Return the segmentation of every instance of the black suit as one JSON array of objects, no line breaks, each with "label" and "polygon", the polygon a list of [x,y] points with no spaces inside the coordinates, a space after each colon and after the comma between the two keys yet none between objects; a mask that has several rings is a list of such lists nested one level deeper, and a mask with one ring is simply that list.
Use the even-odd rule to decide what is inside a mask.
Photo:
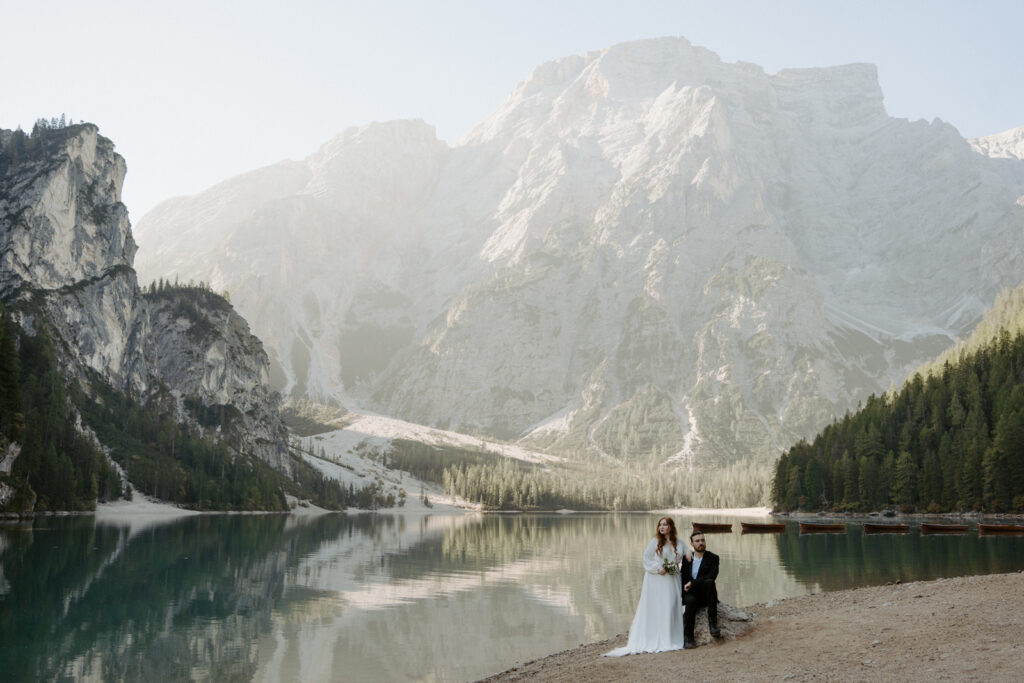
[{"label": "black suit", "polygon": [[689,642],[693,642],[696,613],[697,609],[702,606],[707,606],[709,627],[713,630],[717,630],[717,606],[718,602],[716,582],[719,571],[719,556],[709,551],[705,551],[701,560],[696,579],[692,579],[692,561],[687,561],[684,556],[680,573],[681,583],[684,588],[687,583],[691,582],[690,590],[682,590],[682,600],[684,607],[684,639]]}]

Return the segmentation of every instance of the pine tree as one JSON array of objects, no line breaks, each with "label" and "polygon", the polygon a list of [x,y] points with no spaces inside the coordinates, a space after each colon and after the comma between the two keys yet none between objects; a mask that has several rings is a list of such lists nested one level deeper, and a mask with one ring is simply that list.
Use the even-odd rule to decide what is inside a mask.
[{"label": "pine tree", "polygon": [[894,498],[896,503],[907,508],[913,507],[917,501],[918,469],[913,457],[908,451],[902,451],[897,459],[894,492]]}]

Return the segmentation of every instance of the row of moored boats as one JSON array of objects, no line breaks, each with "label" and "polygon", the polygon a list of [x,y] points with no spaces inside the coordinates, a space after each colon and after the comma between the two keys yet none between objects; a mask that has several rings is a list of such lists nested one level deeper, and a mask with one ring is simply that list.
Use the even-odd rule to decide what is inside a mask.
[{"label": "row of moored boats", "polygon": [[[977,527],[979,535],[1024,535],[1024,524],[999,524],[979,523]],[[920,534],[961,534],[968,533],[970,529],[967,524],[944,524],[923,522],[919,524]],[[863,523],[863,531],[867,534],[906,534],[911,530],[911,525],[904,523]],[[811,533],[846,533],[847,525],[843,523],[817,523],[799,522],[800,534]],[[755,523],[741,522],[741,533],[784,533],[787,525],[781,523]],[[693,522],[693,530],[708,533],[727,533],[732,531],[732,523],[705,523]]]}]

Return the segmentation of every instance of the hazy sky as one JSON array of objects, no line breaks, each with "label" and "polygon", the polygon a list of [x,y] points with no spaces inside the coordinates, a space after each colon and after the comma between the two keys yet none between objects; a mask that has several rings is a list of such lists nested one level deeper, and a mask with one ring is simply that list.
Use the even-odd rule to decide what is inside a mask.
[{"label": "hazy sky", "polygon": [[285,159],[301,159],[346,127],[399,118],[420,118],[436,127],[439,137],[453,143],[493,110],[535,66],[545,61],[643,38],[681,36],[718,54],[724,61],[753,61],[771,74],[783,68],[869,62],[877,65],[888,113],[913,120],[942,118],[969,138],[1024,126],[1024,89],[1019,72],[1024,60],[1024,2],[1013,0],[841,0],[624,2],[620,0],[427,0],[420,2],[395,0],[179,1],[123,0],[0,0],[1,128],[31,128],[36,118],[66,115],[96,123],[128,162],[124,195],[133,223],[165,197],[194,193],[235,174]]}]

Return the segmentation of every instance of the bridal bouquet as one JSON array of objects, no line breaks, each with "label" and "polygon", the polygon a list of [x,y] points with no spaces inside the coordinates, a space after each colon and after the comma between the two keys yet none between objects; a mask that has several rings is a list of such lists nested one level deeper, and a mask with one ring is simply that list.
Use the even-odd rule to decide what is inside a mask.
[{"label": "bridal bouquet", "polygon": [[677,572],[677,567],[675,561],[668,558],[665,558],[663,562],[663,568],[668,575],[675,575]]}]

